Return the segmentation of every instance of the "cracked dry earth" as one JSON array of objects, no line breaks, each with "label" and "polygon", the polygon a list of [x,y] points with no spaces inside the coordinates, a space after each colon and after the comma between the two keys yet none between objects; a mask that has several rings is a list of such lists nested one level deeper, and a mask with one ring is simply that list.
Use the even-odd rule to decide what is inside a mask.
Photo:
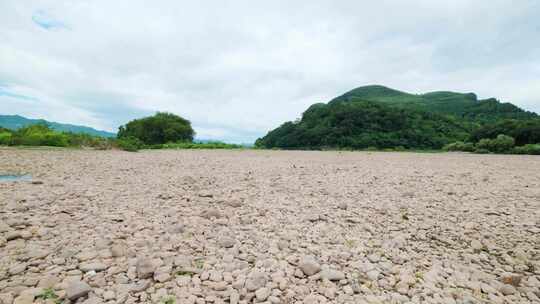
[{"label": "cracked dry earth", "polygon": [[540,303],[540,157],[451,154],[253,151],[147,151],[136,153],[112,151],[2,149],[0,153],[0,173],[32,173],[33,181],[0,182],[0,303],[311,303]]}]

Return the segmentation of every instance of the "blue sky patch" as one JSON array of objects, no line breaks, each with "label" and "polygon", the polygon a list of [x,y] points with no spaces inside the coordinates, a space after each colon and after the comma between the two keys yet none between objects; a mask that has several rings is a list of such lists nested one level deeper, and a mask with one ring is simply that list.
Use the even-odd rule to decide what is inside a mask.
[{"label": "blue sky patch", "polygon": [[49,30],[60,29],[64,29],[68,27],[62,22],[54,18],[44,11],[42,10],[37,10],[32,16],[32,20],[35,24],[44,29]]}]

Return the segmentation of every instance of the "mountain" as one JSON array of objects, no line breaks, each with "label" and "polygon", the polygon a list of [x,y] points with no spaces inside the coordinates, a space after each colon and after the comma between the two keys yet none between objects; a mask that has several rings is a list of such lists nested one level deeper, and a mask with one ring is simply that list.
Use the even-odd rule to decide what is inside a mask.
[{"label": "mountain", "polygon": [[428,111],[448,115],[450,115],[479,123],[491,122],[501,119],[523,119],[538,118],[539,116],[535,113],[526,111],[510,103],[502,103],[494,98],[479,100],[475,93],[461,93],[446,91],[431,92],[423,94],[413,94],[378,85],[369,85],[360,87],[350,91],[332,100],[331,102],[340,101],[349,101],[360,100],[380,102],[400,107]]},{"label": "mountain", "polygon": [[53,130],[65,132],[79,133],[83,133],[95,136],[108,137],[116,137],[116,134],[110,132],[98,130],[90,127],[77,125],[66,124],[55,122],[51,122],[46,120],[40,119],[30,119],[22,116],[16,115],[0,115],[0,126],[5,128],[15,130],[29,125],[40,124],[46,124],[50,126]]},{"label": "mountain", "polygon": [[474,93],[459,93],[443,91],[420,94],[412,94],[378,85],[358,87],[326,103],[314,104],[305,111],[299,121],[287,122],[256,141],[256,146],[268,148],[305,149],[340,148],[353,149],[402,147],[412,149],[438,149],[451,142],[469,140],[472,132],[482,126],[490,126],[488,130],[493,130],[492,124],[507,120],[527,121],[533,119],[535,127],[540,121],[537,114],[525,111],[510,103],[502,103],[495,99],[479,100]]}]

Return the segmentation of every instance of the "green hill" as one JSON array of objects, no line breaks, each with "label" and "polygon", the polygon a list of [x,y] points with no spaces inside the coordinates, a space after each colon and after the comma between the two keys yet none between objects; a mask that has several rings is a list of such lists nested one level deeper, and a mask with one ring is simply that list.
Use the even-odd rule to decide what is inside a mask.
[{"label": "green hill", "polygon": [[116,137],[116,134],[110,132],[98,130],[90,127],[75,125],[52,122],[41,119],[31,119],[27,118],[17,115],[0,115],[0,127],[9,129],[14,130],[30,125],[40,124],[44,124],[48,125],[52,129],[57,131],[66,132],[70,132],[78,134],[88,134],[93,136],[108,137]]},{"label": "green hill", "polygon": [[328,104],[320,103],[312,105],[303,114],[301,120],[294,122],[287,122],[256,141],[256,146],[268,148],[305,149],[338,148],[363,149],[370,147],[379,148],[390,148],[401,147],[413,149],[438,149],[451,142],[469,140],[474,130],[487,125],[489,130],[493,129],[490,125],[510,119],[520,121],[533,120],[535,125],[540,121],[537,114],[525,111],[509,103],[502,103],[494,99],[478,100],[474,93],[459,93],[442,91],[423,94],[412,94],[377,85],[360,87],[331,100]]},{"label": "green hill", "polygon": [[427,111],[434,112],[446,115],[450,115],[479,123],[491,122],[502,119],[521,119],[538,118],[537,114],[526,111],[510,103],[502,103],[494,98],[479,100],[475,93],[459,93],[447,91],[440,91],[421,94],[412,94],[377,85],[370,85],[357,88],[346,93],[330,101],[346,101],[363,100],[387,103],[394,106]]}]

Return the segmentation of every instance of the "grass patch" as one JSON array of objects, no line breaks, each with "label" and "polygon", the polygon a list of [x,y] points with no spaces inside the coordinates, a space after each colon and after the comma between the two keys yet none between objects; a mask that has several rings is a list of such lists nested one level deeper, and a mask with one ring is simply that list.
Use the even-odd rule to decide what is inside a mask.
[{"label": "grass patch", "polygon": [[48,300],[52,300],[55,304],[59,304],[63,303],[63,301],[59,299],[59,297],[52,288],[45,288],[42,293],[36,296],[36,299]]}]

